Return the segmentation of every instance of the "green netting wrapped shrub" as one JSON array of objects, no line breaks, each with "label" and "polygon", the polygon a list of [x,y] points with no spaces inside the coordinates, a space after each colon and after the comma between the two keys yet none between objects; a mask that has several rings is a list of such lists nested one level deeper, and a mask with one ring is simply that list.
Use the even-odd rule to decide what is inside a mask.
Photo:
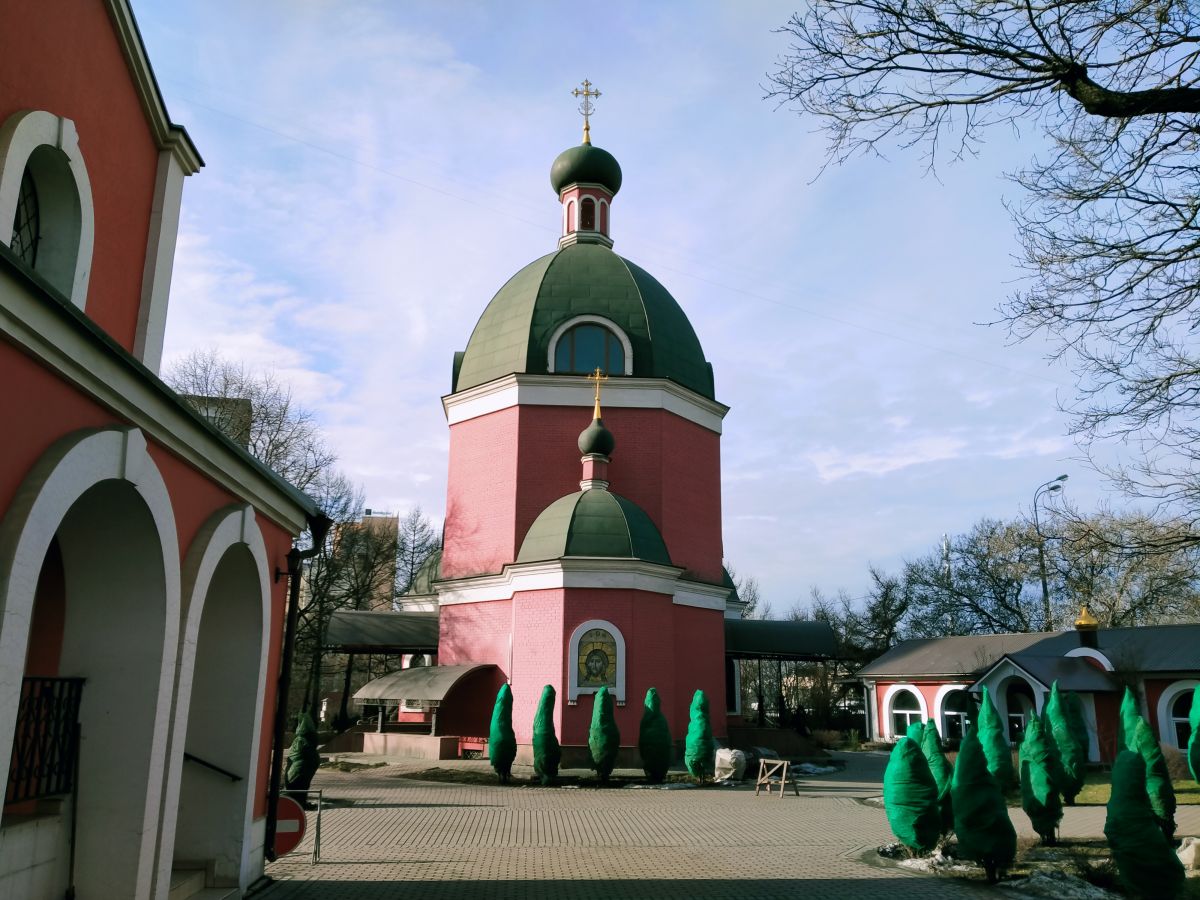
[{"label": "green netting wrapped shrub", "polygon": [[652,783],[663,783],[671,764],[673,755],[673,745],[667,720],[661,709],[661,702],[656,689],[652,687],[647,690],[639,732],[639,751],[647,780]]},{"label": "green netting wrapped shrub", "polygon": [[615,720],[612,697],[606,686],[602,686],[593,696],[593,709],[588,742],[593,766],[602,782],[607,782],[615,765],[620,747],[620,734]]},{"label": "green netting wrapped shrub", "polygon": [[506,682],[499,690],[495,702],[490,726],[488,750],[489,760],[501,783],[507,783],[511,775],[511,769],[516,753],[516,740],[512,725],[512,691]]},{"label": "green netting wrapped shrub", "polygon": [[1190,771],[1194,780],[1200,782],[1200,735],[1200,685],[1197,685],[1193,694],[1192,704],[1189,714],[1189,722],[1191,730],[1187,748],[1187,758]]},{"label": "green netting wrapped shrub", "polygon": [[988,762],[974,726],[967,731],[960,745],[954,771],[952,790],[955,831],[960,856],[975,860],[984,868],[990,882],[995,882],[1012,864],[1016,851],[1016,834],[1008,814],[1004,795],[995,779],[988,770]]},{"label": "green netting wrapped shrub", "polygon": [[703,690],[696,690],[690,708],[688,729],[686,737],[684,760],[688,771],[702,783],[713,775],[715,760],[715,743],[712,734],[708,700]]},{"label": "green netting wrapped shrub", "polygon": [[1141,719],[1136,698],[1132,690],[1126,687],[1119,712],[1117,751],[1125,749],[1137,750],[1133,742],[1137,724]]},{"label": "green netting wrapped shrub", "polygon": [[953,831],[953,808],[951,790],[953,778],[953,771],[941,748],[940,737],[934,721],[930,719],[925,725],[921,743],[921,748],[938,789],[938,802],[941,834],[946,834]]},{"label": "green netting wrapped shrub", "polygon": [[977,737],[983,751],[988,769],[1002,792],[1008,792],[1015,784],[1015,776],[1011,748],[1007,739],[1005,723],[1001,719],[985,685],[981,692]]},{"label": "green netting wrapped shrub", "polygon": [[1061,697],[1061,710],[1065,725],[1065,734],[1059,723],[1054,725],[1056,740],[1059,747],[1062,772],[1061,791],[1066,805],[1072,805],[1086,779],[1090,737],[1081,699],[1075,692],[1065,692]]},{"label": "green netting wrapped shrub", "polygon": [[305,712],[299,716],[293,741],[287,753],[284,781],[286,789],[297,791],[307,791],[320,765],[320,757],[317,744],[318,734],[314,723],[309,713]]},{"label": "green netting wrapped shrub", "polygon": [[925,855],[934,848],[941,832],[941,818],[938,803],[938,787],[920,745],[909,737],[903,737],[894,746],[884,775],[883,794],[885,808],[889,824],[898,840],[916,854]]},{"label": "green netting wrapped shrub", "polygon": [[1052,845],[1056,843],[1056,832],[1062,817],[1062,805],[1053,772],[1053,750],[1047,738],[1047,730],[1035,716],[1029,722],[1019,751],[1022,807],[1029,817],[1034,830],[1046,844]]},{"label": "green netting wrapped shrub", "polygon": [[910,724],[906,732],[906,736],[919,746],[922,744],[925,728],[924,723],[918,720]]},{"label": "green netting wrapped shrub", "polygon": [[1173,840],[1176,825],[1175,821],[1176,799],[1168,768],[1160,746],[1149,725],[1139,717],[1133,731],[1130,749],[1138,753],[1142,756],[1146,772],[1146,789],[1154,815],[1167,840]]},{"label": "green netting wrapped shrub", "polygon": [[558,774],[562,754],[561,747],[556,735],[553,718],[556,695],[553,685],[546,685],[543,690],[534,719],[532,733],[532,744],[534,771],[543,785],[550,785]]},{"label": "green netting wrapped shrub", "polygon": [[1130,750],[1121,750],[1112,768],[1111,791],[1104,832],[1110,846],[1122,882],[1133,895],[1158,900],[1168,900],[1178,894],[1184,883],[1185,873],[1170,841],[1166,838],[1158,824],[1146,790],[1146,766],[1141,754]]}]

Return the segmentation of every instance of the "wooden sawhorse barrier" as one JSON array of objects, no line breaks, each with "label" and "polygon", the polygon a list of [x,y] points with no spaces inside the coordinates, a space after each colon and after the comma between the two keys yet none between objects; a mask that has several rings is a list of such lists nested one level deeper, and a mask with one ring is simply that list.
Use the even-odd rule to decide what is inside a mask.
[{"label": "wooden sawhorse barrier", "polygon": [[772,780],[777,777],[779,781],[779,797],[782,798],[788,785],[792,787],[797,797],[800,797],[797,783],[789,774],[789,763],[785,760],[776,760],[760,759],[759,772],[756,780],[755,795],[759,795],[761,789],[766,788],[768,795],[772,792],[773,786]]}]

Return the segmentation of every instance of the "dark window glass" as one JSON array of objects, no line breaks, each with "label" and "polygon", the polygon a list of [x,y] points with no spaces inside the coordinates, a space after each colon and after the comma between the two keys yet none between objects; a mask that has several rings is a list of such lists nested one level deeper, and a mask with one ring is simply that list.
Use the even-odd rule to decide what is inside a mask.
[{"label": "dark window glass", "polygon": [[624,374],[625,368],[624,348],[615,334],[600,325],[590,324],[581,324],[570,329],[560,337],[555,349],[555,372],[587,374],[599,368],[606,373]]},{"label": "dark window glass", "polygon": [[36,266],[37,248],[40,235],[40,213],[36,187],[28,168],[24,173],[21,182],[13,228],[13,235],[10,247],[17,257],[32,268]]},{"label": "dark window glass", "polygon": [[918,699],[911,692],[905,691],[897,693],[893,701],[893,710],[915,710],[919,711],[920,708]]},{"label": "dark window glass", "polygon": [[590,198],[584,198],[581,203],[581,221],[580,226],[582,230],[595,230],[595,218],[596,208],[595,201]]}]

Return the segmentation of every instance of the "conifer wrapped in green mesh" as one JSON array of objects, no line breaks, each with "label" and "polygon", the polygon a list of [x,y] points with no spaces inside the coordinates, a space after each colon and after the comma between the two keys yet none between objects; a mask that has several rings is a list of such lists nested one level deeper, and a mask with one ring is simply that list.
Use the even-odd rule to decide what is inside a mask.
[{"label": "conifer wrapped in green mesh", "polygon": [[924,723],[919,720],[909,724],[906,732],[906,736],[920,747],[923,740],[925,729]]},{"label": "conifer wrapped in green mesh", "polygon": [[708,700],[703,690],[696,690],[690,709],[688,730],[686,736],[684,760],[689,772],[701,782],[713,776],[715,761],[715,744],[712,734]]},{"label": "conifer wrapped in green mesh", "polygon": [[1069,805],[1073,804],[1086,779],[1090,742],[1090,735],[1081,699],[1076,692],[1067,692],[1061,697],[1068,731],[1072,737],[1071,752],[1061,755],[1064,782],[1061,786],[1065,802]]},{"label": "conifer wrapped in green mesh", "polygon": [[1187,750],[1188,765],[1194,781],[1200,782],[1200,740],[1198,736],[1200,732],[1200,684],[1194,690],[1189,717],[1190,733]]},{"label": "conifer wrapped in green mesh", "polygon": [[644,771],[648,781],[652,783],[660,783],[664,781],[671,764],[673,756],[673,745],[667,720],[661,709],[661,702],[656,689],[652,687],[647,690],[639,732],[639,741],[638,745]]},{"label": "conifer wrapped in green mesh", "polygon": [[1141,718],[1136,697],[1130,688],[1126,686],[1119,712],[1117,750],[1127,749],[1136,750],[1134,739],[1137,723]]},{"label": "conifer wrapped in green mesh", "polygon": [[561,759],[561,747],[556,735],[553,718],[556,692],[552,685],[545,685],[539,703],[533,724],[532,735],[532,744],[534,771],[543,785],[550,785],[557,776]]},{"label": "conifer wrapped in green mesh", "polygon": [[506,682],[498,691],[494,706],[490,727],[488,750],[490,762],[502,783],[507,783],[511,775],[512,764],[516,754],[516,740],[512,725],[512,691]]},{"label": "conifer wrapped in green mesh", "polygon": [[[1070,750],[1072,741],[1069,733],[1066,729],[1065,702],[1058,688],[1058,682],[1054,681],[1043,708],[1040,720],[1043,727],[1043,737],[1049,749],[1051,766],[1051,777],[1061,796],[1064,784],[1067,780],[1063,756]],[[1056,732],[1054,726],[1054,720],[1060,721],[1060,730]],[[1060,745],[1059,734],[1066,735]]]},{"label": "conifer wrapped in green mesh", "polygon": [[318,733],[312,718],[308,712],[300,713],[293,741],[287,753],[284,783],[287,790],[307,791],[320,765],[320,756],[318,746]]},{"label": "conifer wrapped in green mesh", "polygon": [[1022,807],[1029,817],[1034,830],[1046,844],[1052,845],[1056,843],[1056,830],[1062,818],[1062,805],[1053,772],[1053,751],[1047,739],[1047,730],[1038,718],[1034,717],[1029,721],[1019,752],[1020,766]]},{"label": "conifer wrapped in green mesh", "polygon": [[1171,843],[1159,828],[1146,791],[1146,767],[1141,754],[1121,749],[1113,766],[1111,777],[1111,791],[1104,832],[1109,843],[1122,881],[1128,890],[1136,896],[1165,900],[1177,896],[1184,883],[1185,873]]},{"label": "conifer wrapped in green mesh", "polygon": [[938,803],[940,818],[940,829],[943,835],[953,831],[953,808],[951,791],[953,776],[953,771],[941,748],[940,737],[933,719],[925,723],[921,744],[922,750],[938,789]]},{"label": "conifer wrapped in green mesh", "polygon": [[614,715],[612,697],[606,686],[602,686],[593,696],[593,711],[589,733],[589,748],[593,766],[602,782],[607,781],[614,767],[620,748],[620,736]]},{"label": "conifer wrapped in green mesh", "polygon": [[984,868],[992,883],[1012,865],[1016,850],[1016,834],[1008,814],[1005,798],[998,784],[989,771],[986,757],[974,727],[967,731],[960,745],[954,771],[952,790],[955,830],[960,855],[975,860]]},{"label": "conifer wrapped in green mesh", "polygon": [[1016,783],[1011,751],[1006,735],[1006,728],[997,711],[985,685],[981,692],[977,737],[986,759],[988,769],[1003,793],[1009,791]]},{"label": "conifer wrapped in green mesh", "polygon": [[894,746],[884,775],[883,786],[883,798],[888,821],[897,839],[916,854],[925,855],[934,848],[941,832],[941,819],[938,804],[938,791],[936,782],[920,745],[909,737],[903,737]]},{"label": "conifer wrapped in green mesh", "polygon": [[1144,761],[1146,772],[1146,789],[1154,815],[1167,840],[1173,840],[1176,825],[1175,820],[1176,800],[1170,774],[1159,744],[1150,727],[1143,719],[1139,718],[1136,723],[1130,749],[1140,754]]}]

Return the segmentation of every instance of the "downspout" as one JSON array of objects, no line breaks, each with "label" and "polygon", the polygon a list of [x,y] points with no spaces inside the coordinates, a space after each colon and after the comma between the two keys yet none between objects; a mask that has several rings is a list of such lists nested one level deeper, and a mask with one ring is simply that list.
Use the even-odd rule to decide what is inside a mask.
[{"label": "downspout", "polygon": [[333,522],[320,511],[314,516],[308,516],[308,527],[312,537],[311,547],[303,551],[294,545],[287,555],[287,572],[276,569],[275,582],[285,575],[290,579],[287,614],[283,639],[276,697],[276,705],[273,729],[273,744],[264,849],[265,861],[275,861],[274,845],[276,834],[279,796],[281,788],[283,760],[283,739],[286,729],[287,707],[296,632],[298,625],[298,613],[303,562],[320,552]]}]

